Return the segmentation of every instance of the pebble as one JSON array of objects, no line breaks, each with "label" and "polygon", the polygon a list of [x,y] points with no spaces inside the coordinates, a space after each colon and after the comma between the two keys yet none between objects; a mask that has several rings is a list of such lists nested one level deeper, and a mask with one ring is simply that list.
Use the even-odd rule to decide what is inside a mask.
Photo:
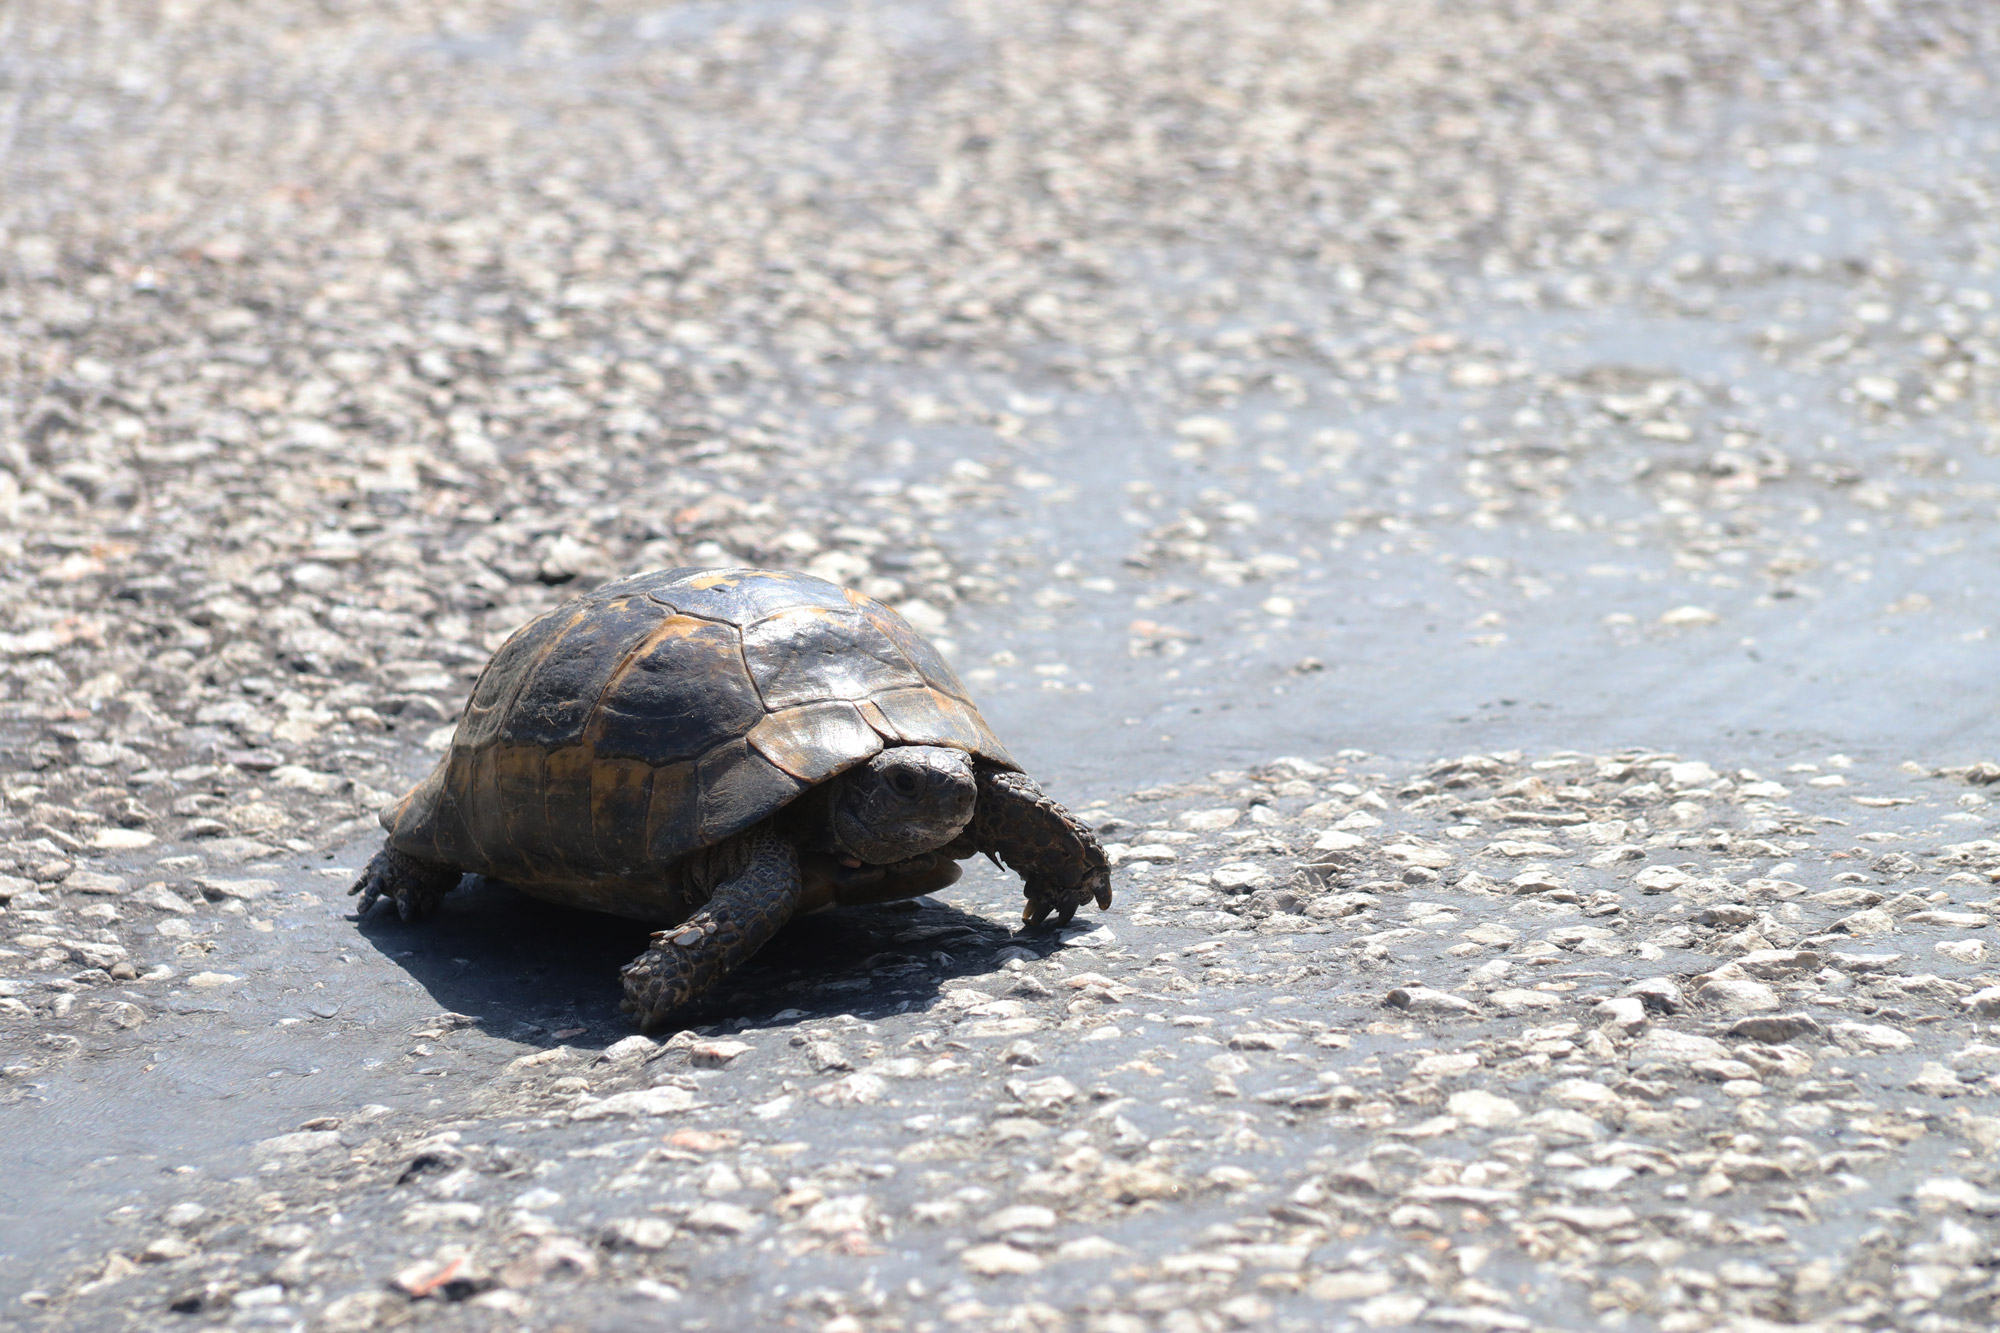
[{"label": "pebble", "polygon": [[959,1254],[960,1262],[970,1271],[988,1277],[1031,1274],[1039,1271],[1044,1263],[1037,1255],[1004,1243],[992,1243],[968,1247]]},{"label": "pebble", "polygon": [[759,1218],[745,1206],[724,1202],[710,1202],[698,1206],[687,1213],[681,1224],[689,1231],[727,1235],[741,1235],[755,1230],[759,1225]]},{"label": "pebble", "polygon": [[665,1249],[677,1233],[675,1226],[664,1218],[651,1217],[616,1218],[603,1225],[600,1242],[608,1248],[653,1251]]},{"label": "pebble", "polygon": [[730,1040],[696,1042],[688,1048],[688,1057],[691,1064],[703,1068],[724,1068],[753,1049],[749,1044]]},{"label": "pebble", "polygon": [[1701,1034],[1663,1027],[1655,1027],[1644,1034],[1629,1052],[1628,1061],[1634,1064],[1659,1063],[1671,1065],[1692,1065],[1700,1061],[1728,1059],[1728,1048],[1719,1041]]},{"label": "pebble", "polygon": [[[635,1034],[620,1039],[608,1045],[598,1056],[597,1063],[620,1063],[632,1060],[643,1060],[657,1053],[660,1048],[658,1043],[642,1035]],[[547,1063],[552,1056],[553,1052],[539,1052],[532,1055],[517,1058],[513,1065],[520,1068],[528,1068],[540,1063]]]},{"label": "pebble", "polygon": [[[1475,1015],[1480,1012],[1478,1005],[1463,997],[1423,987],[1399,987],[1388,992],[1384,1002],[1388,1007],[1407,1010],[1418,1013]],[[1497,994],[1491,998],[1497,1003],[1504,1003]],[[1518,992],[1502,992],[1511,995]]]},{"label": "pebble", "polygon": [[62,888],[70,892],[89,895],[110,896],[123,895],[127,890],[128,882],[124,877],[92,871],[78,869],[69,872],[61,881]]},{"label": "pebble", "polygon": [[1491,1129],[1508,1126],[1521,1119],[1523,1113],[1519,1105],[1510,1099],[1492,1093],[1474,1089],[1452,1094],[1447,1101],[1447,1108],[1451,1115],[1476,1128]]},{"label": "pebble", "polygon": [[336,1130],[305,1130],[272,1137],[258,1142],[255,1147],[260,1151],[285,1155],[311,1153],[342,1146],[342,1138]]},{"label": "pebble", "polygon": [[699,1105],[696,1094],[686,1089],[670,1085],[617,1093],[601,1098],[587,1098],[568,1113],[571,1120],[582,1122],[616,1118],[665,1116],[685,1112]]}]

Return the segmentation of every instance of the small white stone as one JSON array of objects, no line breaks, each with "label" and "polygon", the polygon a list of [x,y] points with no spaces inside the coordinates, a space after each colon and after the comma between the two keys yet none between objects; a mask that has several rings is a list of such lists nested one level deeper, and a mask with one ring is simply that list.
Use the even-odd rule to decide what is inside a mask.
[{"label": "small white stone", "polygon": [[658,1051],[660,1046],[650,1038],[634,1033],[611,1044],[599,1054],[598,1063],[620,1063],[628,1060],[641,1059]]},{"label": "small white stone", "polygon": [[1730,1051],[1720,1042],[1704,1035],[1663,1028],[1655,1028],[1641,1038],[1628,1055],[1633,1066],[1651,1063],[1690,1065],[1697,1061],[1727,1059]]},{"label": "small white stone", "polygon": [[1038,1272],[1042,1266],[1042,1260],[1032,1253],[1001,1242],[969,1247],[960,1253],[960,1262],[969,1270],[983,1276],[1022,1275]]},{"label": "small white stone", "polygon": [[300,1155],[343,1146],[339,1133],[331,1130],[306,1130],[276,1136],[258,1142],[256,1146],[259,1151],[284,1155]]},{"label": "small white stone", "polygon": [[1211,879],[1215,887],[1232,892],[1241,892],[1267,884],[1273,879],[1272,872],[1265,867],[1247,862],[1236,862],[1218,866],[1212,873]]},{"label": "small white stone", "polygon": [[1705,762],[1692,761],[1671,763],[1666,770],[1667,782],[1676,789],[1683,789],[1709,786],[1717,780],[1718,775],[1712,767]]},{"label": "small white stone", "polygon": [[1638,1220],[1633,1210],[1622,1205],[1602,1207],[1572,1206],[1556,1206],[1543,1209],[1540,1215],[1559,1222],[1582,1234],[1592,1234],[1632,1225]]},{"label": "small white stone", "polygon": [[1058,1218],[1054,1210],[1041,1205],[1014,1205],[994,1213],[981,1223],[981,1233],[987,1235],[1000,1235],[1008,1232],[1051,1229],[1057,1224]]},{"label": "small white stone", "polygon": [[1072,1262],[1081,1261],[1098,1262],[1123,1256],[1130,1251],[1101,1236],[1085,1236],[1065,1242],[1057,1248],[1053,1257],[1060,1262]]},{"label": "small white stone", "polygon": [[1487,998],[1494,1007],[1505,1013],[1554,1009],[1562,1006],[1563,998],[1556,993],[1520,988],[1508,988],[1495,991]]},{"label": "small white stone", "polygon": [[1419,1013],[1464,1016],[1476,1016],[1480,1011],[1477,1004],[1461,996],[1425,987],[1399,987],[1388,992],[1385,1002],[1388,1007]]},{"label": "small white stone", "polygon": [[689,1047],[688,1052],[690,1063],[698,1067],[709,1068],[722,1068],[753,1049],[749,1044],[734,1040],[711,1040],[698,1042]]},{"label": "small white stone", "polygon": [[811,1094],[816,1100],[828,1105],[867,1105],[881,1101],[888,1095],[889,1085],[886,1079],[873,1073],[857,1072],[817,1088]]},{"label": "small white stone", "polygon": [[1959,1209],[1987,1211],[1998,1201],[1972,1182],[1959,1177],[1939,1177],[1926,1180],[1919,1184],[1912,1195],[1919,1206],[1930,1211]]},{"label": "small white stone", "polygon": [[1981,1017],[1991,1017],[2000,1016],[2000,986],[1990,986],[1963,997],[1959,1002],[1961,1007]]},{"label": "small white stone", "polygon": [[484,1216],[484,1211],[479,1205],[463,1202],[426,1202],[413,1205],[405,1210],[401,1219],[404,1225],[413,1229],[432,1230],[448,1227],[472,1228],[477,1226]]},{"label": "small white stone", "polygon": [[1845,1046],[1884,1051],[1906,1050],[1914,1046],[1915,1041],[1908,1033],[1886,1025],[1843,1022],[1832,1026],[1832,1034]]},{"label": "small white stone", "polygon": [[570,1111],[570,1120],[582,1122],[623,1117],[658,1116],[680,1113],[692,1109],[699,1104],[694,1093],[676,1086],[667,1085],[613,1094],[606,1098],[589,1100]]},{"label": "small white stone", "polygon": [[647,1216],[614,1219],[604,1224],[600,1234],[606,1247],[648,1251],[664,1249],[674,1238],[677,1230],[671,1222],[663,1218]]},{"label": "small white stone", "polygon": [[689,1212],[682,1222],[687,1230],[717,1234],[741,1235],[755,1229],[761,1221],[751,1210],[740,1205],[723,1202],[709,1202],[698,1206]]},{"label": "small white stone", "polygon": [[1429,1306],[1423,1297],[1410,1293],[1388,1293],[1366,1301],[1355,1310],[1356,1315],[1370,1327],[1379,1328],[1403,1327],[1415,1323]]},{"label": "small white stone", "polygon": [[1692,989],[1702,1002],[1733,1013],[1773,1012],[1783,1006],[1777,991],[1768,985],[1745,977],[1723,976],[1711,973],[1696,978]]},{"label": "small white stone", "polygon": [[1352,1270],[1326,1273],[1314,1279],[1307,1288],[1307,1294],[1321,1301],[1342,1301],[1378,1296],[1389,1291],[1394,1286],[1394,1279],[1385,1272]]},{"label": "small white stone", "polygon": [[1509,1099],[1480,1089],[1473,1089],[1452,1094],[1447,1101],[1447,1110],[1451,1116],[1469,1125],[1483,1129],[1498,1128],[1513,1124],[1522,1117],[1520,1105]]}]

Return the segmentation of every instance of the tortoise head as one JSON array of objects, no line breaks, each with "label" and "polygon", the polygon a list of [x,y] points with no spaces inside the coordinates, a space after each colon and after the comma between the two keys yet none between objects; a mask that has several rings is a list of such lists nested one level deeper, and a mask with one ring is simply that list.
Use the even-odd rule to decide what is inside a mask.
[{"label": "tortoise head", "polygon": [[836,855],[851,857],[867,865],[889,865],[941,847],[956,838],[973,815],[977,788],[968,754],[943,746],[903,745],[885,749],[866,762],[829,781],[822,835]]}]

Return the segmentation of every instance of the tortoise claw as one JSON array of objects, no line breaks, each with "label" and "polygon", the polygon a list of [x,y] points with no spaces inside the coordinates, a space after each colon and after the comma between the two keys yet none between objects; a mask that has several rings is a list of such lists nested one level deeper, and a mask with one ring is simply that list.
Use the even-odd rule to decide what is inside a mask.
[{"label": "tortoise claw", "polygon": [[1101,908],[1109,906],[1110,896],[1108,877],[1094,882],[1088,878],[1080,885],[1069,887],[1051,886],[1044,882],[1031,884],[1026,888],[1027,898],[1023,912],[1023,921],[1030,925],[1039,924],[1054,913],[1058,925],[1069,925],[1078,908],[1094,900]]},{"label": "tortoise claw", "polygon": [[385,844],[371,859],[348,893],[361,896],[355,910],[357,917],[367,917],[379,902],[386,900],[394,904],[399,918],[406,922],[419,920],[431,914],[445,895],[458,884],[462,874],[457,868],[412,857]]},{"label": "tortoise claw", "polygon": [[1110,865],[1092,830],[1043,792],[1025,773],[980,769],[980,797],[967,835],[976,848],[1022,876],[1027,900],[1022,919],[1032,926],[1055,912],[1066,925],[1080,906],[1094,901],[1103,909],[1111,905]]}]

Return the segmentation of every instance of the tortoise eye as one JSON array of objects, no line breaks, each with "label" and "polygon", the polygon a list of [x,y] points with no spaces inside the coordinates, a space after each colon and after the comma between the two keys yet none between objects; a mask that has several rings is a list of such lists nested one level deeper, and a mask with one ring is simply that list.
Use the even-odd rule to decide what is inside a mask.
[{"label": "tortoise eye", "polygon": [[895,769],[888,776],[888,782],[892,790],[900,796],[908,797],[916,794],[919,786],[916,776],[905,769]]}]

